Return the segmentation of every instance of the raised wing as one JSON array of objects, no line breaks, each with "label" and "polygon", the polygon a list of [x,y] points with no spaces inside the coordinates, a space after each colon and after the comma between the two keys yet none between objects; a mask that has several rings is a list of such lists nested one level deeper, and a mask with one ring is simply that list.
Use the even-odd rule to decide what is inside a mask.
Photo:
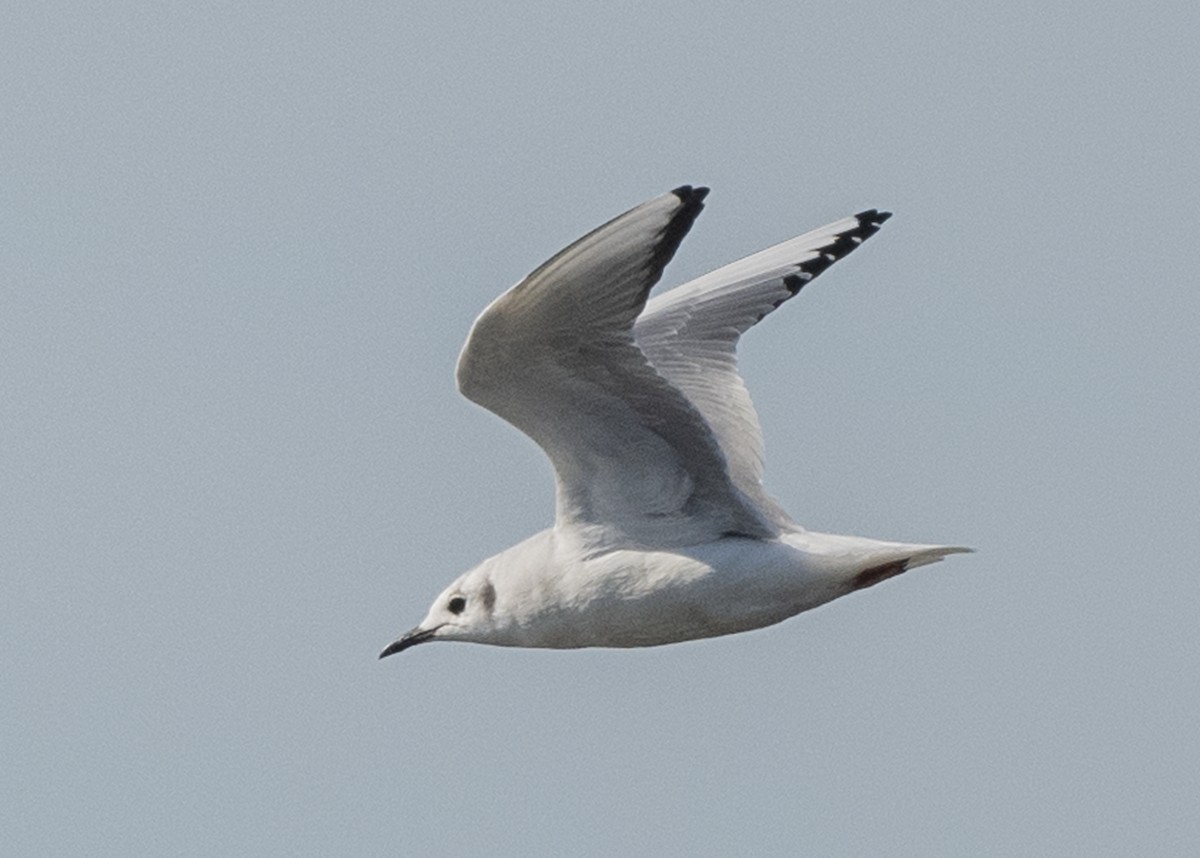
[{"label": "raised wing", "polygon": [[457,365],[460,392],[525,432],[546,451],[556,471],[556,510],[558,527],[569,526],[586,544],[683,546],[713,539],[726,532],[766,537],[776,531],[731,483],[719,442],[689,399],[655,370],[633,340],[633,325],[650,291],[700,211],[708,189],[684,186],[632,209],[567,247],[493,302],[474,323]]},{"label": "raised wing", "polygon": [[838,221],[782,243],[721,268],[650,300],[634,325],[635,340],[657,371],[687,396],[714,433],[735,487],[778,527],[798,527],[763,488],[764,450],[759,420],[737,367],[736,346],[741,335],[836,261],[850,253],[875,232],[891,214],[872,209]]}]

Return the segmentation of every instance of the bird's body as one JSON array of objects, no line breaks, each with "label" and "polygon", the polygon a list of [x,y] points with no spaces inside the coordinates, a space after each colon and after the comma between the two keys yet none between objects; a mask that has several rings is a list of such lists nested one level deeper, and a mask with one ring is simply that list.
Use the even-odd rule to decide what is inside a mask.
[{"label": "bird's body", "polygon": [[805,531],[787,533],[772,541],[733,536],[677,549],[622,548],[592,556],[568,535],[549,528],[487,560],[460,582],[455,592],[471,593],[476,582],[503,579],[503,587],[496,586],[490,621],[479,625],[488,629],[488,643],[505,646],[557,648],[650,646],[741,632],[771,625],[900,571],[894,564],[914,558],[939,559],[944,547],[907,545]]},{"label": "bird's body", "polygon": [[647,301],[648,294],[698,213],[707,190],[682,187],[637,207],[573,243],[496,300],[476,320],[458,363],[459,390],[531,436],[549,456],[556,472],[556,525],[492,557],[463,575],[440,595],[421,624],[386,648],[384,656],[429,640],[459,640],[505,646],[562,648],[649,646],[740,632],[769,625],[964,547],[896,543],[811,532],[795,523],[762,488],[763,448],[757,417],[737,370],[735,350],[739,336],[875,232],[889,214],[870,210],[777,245]]}]

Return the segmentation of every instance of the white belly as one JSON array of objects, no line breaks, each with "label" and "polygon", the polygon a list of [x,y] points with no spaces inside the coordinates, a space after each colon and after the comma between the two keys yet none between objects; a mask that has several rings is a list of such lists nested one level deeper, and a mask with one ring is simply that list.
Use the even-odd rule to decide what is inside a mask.
[{"label": "white belly", "polygon": [[822,557],[811,555],[788,543],[732,538],[706,545],[668,552],[619,551],[577,563],[564,571],[555,608],[536,623],[538,642],[528,641],[523,645],[558,647],[628,647],[647,646],[734,633],[771,625],[846,593],[842,577],[833,573]]},{"label": "white belly", "polygon": [[557,648],[650,646],[740,632],[768,626],[899,573],[909,567],[935,561],[961,548],[899,543],[805,531],[787,534],[775,542],[735,537],[697,546],[667,551],[620,550],[589,559],[561,555],[555,560],[556,574],[537,578],[535,602],[538,606],[498,644]]}]

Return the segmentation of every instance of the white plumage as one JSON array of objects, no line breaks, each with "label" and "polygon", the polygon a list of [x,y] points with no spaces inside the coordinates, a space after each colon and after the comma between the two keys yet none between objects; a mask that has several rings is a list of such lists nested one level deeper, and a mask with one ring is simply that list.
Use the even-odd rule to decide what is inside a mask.
[{"label": "white plumage", "polygon": [[964,548],[896,543],[804,531],[763,489],[763,441],[758,419],[736,364],[736,344],[743,333],[876,231],[889,214],[868,210],[769,248],[646,301],[649,293],[702,208],[707,189],[684,186],[628,211],[565,248],[494,301],[475,321],[459,360],[457,375],[460,392],[528,434],[548,454],[556,473],[555,526],[487,560],[458,579],[437,598],[424,621],[384,650],[384,656],[430,640],[457,640],[513,646],[556,647],[653,645],[758,628]]}]

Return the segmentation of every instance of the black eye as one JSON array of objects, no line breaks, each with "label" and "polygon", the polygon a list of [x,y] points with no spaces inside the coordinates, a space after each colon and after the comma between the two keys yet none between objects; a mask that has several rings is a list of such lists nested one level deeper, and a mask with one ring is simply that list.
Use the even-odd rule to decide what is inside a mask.
[{"label": "black eye", "polygon": [[450,599],[447,605],[450,612],[456,615],[460,614],[465,610],[466,604],[466,599],[461,596],[455,596]]}]

